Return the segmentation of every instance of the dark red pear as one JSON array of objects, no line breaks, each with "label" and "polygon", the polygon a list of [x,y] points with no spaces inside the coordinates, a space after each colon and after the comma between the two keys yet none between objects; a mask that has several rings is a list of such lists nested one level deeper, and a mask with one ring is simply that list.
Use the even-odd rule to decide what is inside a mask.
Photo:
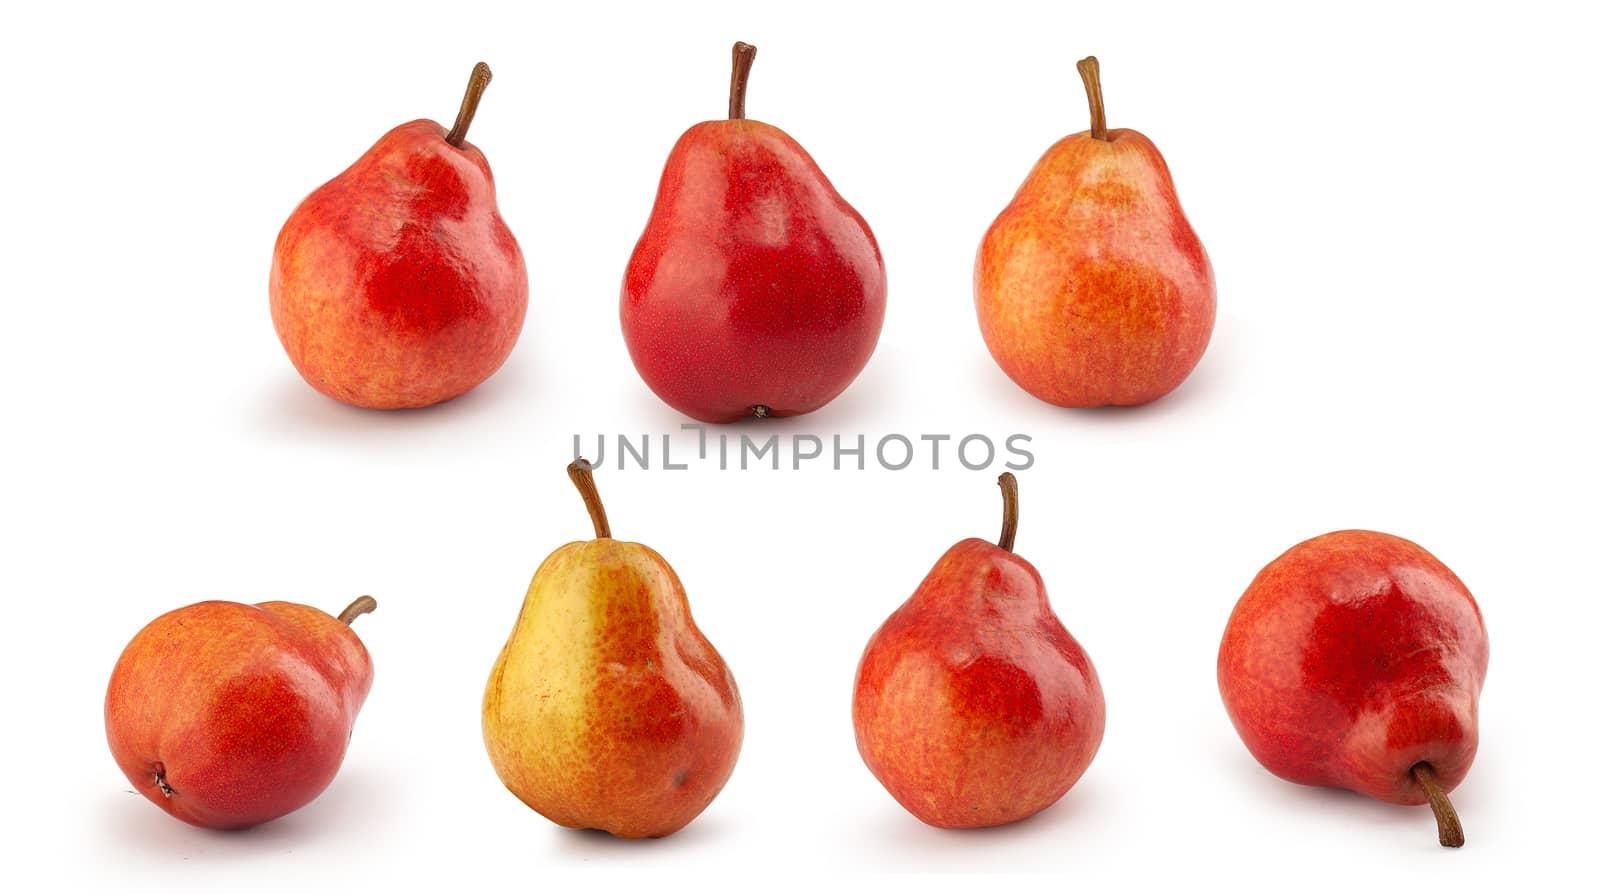
[{"label": "dark red pear", "polygon": [[755,47],[736,43],[728,118],[696,124],[680,137],[667,159],[652,212],[629,262],[621,295],[621,326],[634,365],[651,390],[674,409],[704,422],[725,423],[751,416],[789,416],[812,412],[837,397],[861,372],[875,348],[885,313],[886,282],[882,256],[868,224],[838,193],[812,157],[782,129],[744,116],[745,89]]},{"label": "dark red pear", "polygon": [[1481,613],[1471,594],[1451,570],[1416,543],[1384,533],[1346,529],[1297,544],[1261,570],[1235,606],[1224,633],[1218,659],[1218,683],[1228,713],[1249,751],[1271,772],[1294,783],[1350,789],[1393,804],[1433,806],[1441,844],[1459,848],[1465,837],[1447,794],[1462,782],[1473,762],[1478,747],[1478,701],[1488,662],[1488,643]]}]

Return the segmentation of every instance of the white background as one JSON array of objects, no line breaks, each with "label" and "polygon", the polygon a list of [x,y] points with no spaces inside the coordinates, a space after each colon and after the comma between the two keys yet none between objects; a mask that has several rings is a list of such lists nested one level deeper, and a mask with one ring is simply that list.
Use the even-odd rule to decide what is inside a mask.
[{"label": "white background", "polygon": [[[531,889],[579,867],[588,885],[631,871],[674,890],[716,879],[750,886],[801,870],[1058,871],[1078,887],[1139,881],[1265,887],[1491,889],[1572,868],[1591,832],[1594,746],[1596,198],[1592,33],[1580,10],[1525,3],[1476,12],[1343,2],[1320,9],[1052,2],[896,10],[887,4],[739,2],[644,5],[270,4],[243,10],[11,6],[0,29],[4,162],[5,600],[5,833],[8,882],[184,889],[449,885]],[[890,273],[889,316],[875,357],[851,390],[812,417],[737,427],[749,433],[1031,435],[1037,464],[1023,474],[1019,552],[1039,566],[1061,617],[1099,665],[1110,713],[1102,750],[1083,780],[1055,808],[1011,828],[957,834],[924,827],[892,802],[857,758],[848,714],[853,669],[867,637],[956,539],[997,533],[996,470],[839,471],[603,470],[598,477],[618,536],[649,543],[680,572],[701,626],[733,667],[747,704],[746,747],[728,787],[701,818],[672,839],[631,843],[555,828],[501,789],[479,741],[481,687],[539,561],[590,528],[563,471],[575,435],[669,433],[683,420],[649,394],[630,366],[616,321],[618,287],[669,147],[684,128],[724,112],[730,42],[758,44],[748,111],[798,138],[875,229]],[[1214,685],[1215,648],[1233,602],[1260,566],[1300,539],[1345,527],[1377,528],[1417,540],[1457,571],[1480,600],[1492,643],[1478,764],[1455,795],[1469,841],[1459,853],[1438,848],[1429,812],[1279,782],[1253,763],[1228,724]],[[496,170],[503,214],[526,251],[533,292],[522,340],[502,372],[467,397],[427,411],[379,414],[329,402],[298,380],[267,315],[266,275],[276,230],[303,195],[347,166],[388,128],[419,116],[450,122],[471,65],[481,58],[497,73],[471,134]],[[1064,411],[1031,399],[986,355],[971,306],[970,266],[981,233],[1049,143],[1088,124],[1075,59],[1100,57],[1111,126],[1141,129],[1161,147],[1218,275],[1220,316],[1208,355],[1182,389],[1143,410]],[[376,662],[376,682],[340,777],[311,807],[244,835],[187,828],[131,793],[103,743],[102,688],[125,641],[158,613],[205,598],[298,600],[334,610],[370,591],[381,607],[357,625]]]}]

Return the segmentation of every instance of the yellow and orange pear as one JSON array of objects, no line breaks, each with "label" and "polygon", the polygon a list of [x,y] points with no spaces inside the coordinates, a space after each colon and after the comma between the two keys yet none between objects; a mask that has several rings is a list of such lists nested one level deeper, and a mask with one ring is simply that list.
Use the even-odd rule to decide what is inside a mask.
[{"label": "yellow and orange pear", "polygon": [[520,614],[490,676],[483,701],[483,733],[490,759],[506,787],[531,808],[563,827],[602,829],[622,838],[663,837],[685,826],[709,805],[730,777],[743,739],[743,712],[736,684],[722,657],[695,625],[682,584],[666,560],[646,545],[614,539],[588,463],[580,460],[567,467],[590,512],[596,538],[562,545],[543,562],[530,583]]}]

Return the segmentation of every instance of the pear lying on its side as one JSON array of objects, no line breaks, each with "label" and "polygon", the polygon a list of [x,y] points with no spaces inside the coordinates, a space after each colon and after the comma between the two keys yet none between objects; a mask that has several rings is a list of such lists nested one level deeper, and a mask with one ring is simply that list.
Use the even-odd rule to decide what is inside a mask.
[{"label": "pear lying on its side", "polygon": [[278,601],[249,604],[215,599],[166,612],[142,628],[119,657],[108,685],[104,706],[107,740],[115,760],[137,792],[179,820],[210,829],[231,830],[257,826],[306,806],[331,784],[343,761],[355,722],[373,683],[373,662],[350,622],[376,608],[376,600],[362,595],[336,617],[307,605]]},{"label": "pear lying on its side", "polygon": [[1485,678],[1490,650],[1482,613],[1464,583],[1436,557],[1410,540],[1375,531],[1345,529],[1298,543],[1261,570],[1238,601],[1228,621],[1218,655],[1218,683],[1226,710],[1248,750],[1270,772],[1293,783],[1349,789],[1392,804],[1432,806],[1442,846],[1459,848],[1465,842],[1460,820],[1448,795],[1466,777],[1478,749],[1478,700]]},{"label": "pear lying on its side", "polygon": [[534,576],[514,628],[490,675],[483,703],[483,732],[490,759],[507,788],[536,812],[565,827],[602,829],[622,838],[663,837],[685,826],[708,806],[730,777],[743,738],[742,706],[734,679],[719,654],[694,624],[682,585],[665,559],[643,544],[613,540],[588,464],[580,459],[567,469],[589,508],[597,539],[563,545],[546,559]]}]

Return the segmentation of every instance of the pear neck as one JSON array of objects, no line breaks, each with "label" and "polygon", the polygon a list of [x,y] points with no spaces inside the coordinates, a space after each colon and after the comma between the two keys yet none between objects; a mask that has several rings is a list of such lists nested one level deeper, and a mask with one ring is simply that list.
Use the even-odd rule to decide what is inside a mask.
[{"label": "pear neck", "polygon": [[567,466],[568,476],[581,495],[591,519],[596,539],[609,539],[612,535],[607,516],[592,475],[593,465],[581,457]]},{"label": "pear neck", "polygon": [[1041,582],[1026,560],[1012,553],[997,554],[993,543],[983,537],[972,537],[953,545],[940,559],[924,580],[915,597],[922,605],[942,605],[961,615],[974,616],[983,612],[993,612],[1002,617],[1015,619],[1035,617],[1048,606]]}]

